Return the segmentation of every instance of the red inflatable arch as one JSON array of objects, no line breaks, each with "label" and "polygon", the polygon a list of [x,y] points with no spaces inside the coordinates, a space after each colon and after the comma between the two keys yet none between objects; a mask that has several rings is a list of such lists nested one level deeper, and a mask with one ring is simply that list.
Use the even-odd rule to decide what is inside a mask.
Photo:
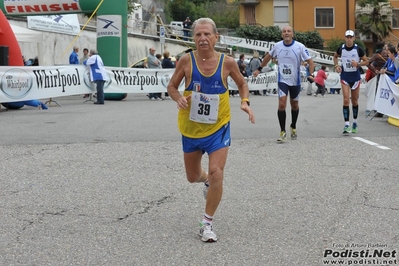
[{"label": "red inflatable arch", "polygon": [[7,19],[4,15],[1,9],[0,10],[0,46],[8,46],[9,48],[9,66],[23,66],[24,64],[22,59],[22,55],[21,50],[14,33]]}]

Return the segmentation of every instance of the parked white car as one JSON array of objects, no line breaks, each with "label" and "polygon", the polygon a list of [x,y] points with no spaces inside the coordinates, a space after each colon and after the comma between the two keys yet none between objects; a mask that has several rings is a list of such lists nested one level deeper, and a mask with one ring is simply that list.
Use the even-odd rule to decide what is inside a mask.
[{"label": "parked white car", "polygon": [[170,22],[170,28],[172,37],[181,36],[183,36],[184,35],[183,30],[183,22],[181,21],[174,21]]}]

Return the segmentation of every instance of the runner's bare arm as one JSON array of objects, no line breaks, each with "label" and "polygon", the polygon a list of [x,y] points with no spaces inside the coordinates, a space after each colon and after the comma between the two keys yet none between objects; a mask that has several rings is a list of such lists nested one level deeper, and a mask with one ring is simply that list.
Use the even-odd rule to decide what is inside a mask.
[{"label": "runner's bare arm", "polygon": [[191,96],[183,97],[181,93],[178,91],[179,87],[180,84],[184,77],[185,85],[190,78],[189,76],[190,74],[190,59],[188,54],[184,56],[179,60],[179,61],[172,77],[167,87],[167,92],[168,90],[169,95],[177,104],[178,109],[184,109],[188,107],[188,101],[190,100]]}]

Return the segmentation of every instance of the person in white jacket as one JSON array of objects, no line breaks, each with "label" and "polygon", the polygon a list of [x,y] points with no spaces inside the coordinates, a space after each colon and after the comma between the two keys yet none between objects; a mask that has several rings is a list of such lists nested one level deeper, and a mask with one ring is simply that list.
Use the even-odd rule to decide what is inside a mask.
[{"label": "person in white jacket", "polygon": [[98,55],[96,50],[92,49],[91,49],[89,53],[89,57],[90,56],[87,60],[83,62],[84,65],[89,66],[90,66],[90,80],[96,84],[97,94],[97,101],[93,103],[96,104],[104,104],[104,85],[105,83],[108,79],[104,64],[100,56]]}]

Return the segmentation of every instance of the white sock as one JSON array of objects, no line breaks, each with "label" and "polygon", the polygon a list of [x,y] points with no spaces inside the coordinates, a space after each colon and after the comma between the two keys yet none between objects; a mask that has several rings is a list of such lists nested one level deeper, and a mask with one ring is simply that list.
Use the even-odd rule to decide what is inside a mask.
[{"label": "white sock", "polygon": [[202,224],[208,224],[212,225],[213,217],[214,216],[207,215],[205,212],[204,215],[203,219]]}]

